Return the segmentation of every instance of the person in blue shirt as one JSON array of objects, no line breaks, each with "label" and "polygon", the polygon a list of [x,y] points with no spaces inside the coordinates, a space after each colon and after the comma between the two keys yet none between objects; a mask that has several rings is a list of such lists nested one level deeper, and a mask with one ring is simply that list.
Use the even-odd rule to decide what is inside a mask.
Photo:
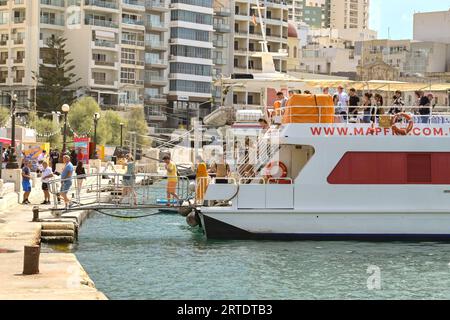
[{"label": "person in blue shirt", "polygon": [[67,197],[67,193],[68,193],[72,185],[72,178],[74,170],[73,164],[71,163],[71,159],[69,155],[64,155],[63,157],[63,161],[65,165],[65,166],[61,174],[61,196],[62,196],[66,206],[66,208],[69,206],[70,202],[69,198]]},{"label": "person in blue shirt", "polygon": [[30,183],[31,177],[31,163],[28,159],[24,161],[24,166],[22,169],[22,187],[24,192],[22,205],[23,204],[30,204],[30,202],[28,199],[31,192],[31,181]]}]

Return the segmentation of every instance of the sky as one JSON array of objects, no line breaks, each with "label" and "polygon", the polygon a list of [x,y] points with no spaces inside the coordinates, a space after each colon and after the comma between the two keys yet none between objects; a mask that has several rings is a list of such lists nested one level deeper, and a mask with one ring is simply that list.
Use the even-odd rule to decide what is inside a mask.
[{"label": "sky", "polygon": [[[387,39],[390,33],[390,39],[413,39],[413,14],[418,12],[441,11],[450,9],[450,0],[370,0],[370,10],[369,14],[370,24],[370,28],[378,31],[378,39]],[[391,32],[387,32],[389,28]]]}]

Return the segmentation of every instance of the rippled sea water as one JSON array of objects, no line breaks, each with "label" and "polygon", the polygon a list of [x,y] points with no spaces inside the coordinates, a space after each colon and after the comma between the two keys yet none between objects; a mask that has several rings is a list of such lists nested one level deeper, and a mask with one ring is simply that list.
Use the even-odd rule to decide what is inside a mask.
[{"label": "rippled sea water", "polygon": [[240,241],[206,241],[202,234],[188,227],[183,217],[176,215],[160,215],[138,220],[120,220],[96,214],[86,221],[80,231],[79,242],[74,251],[80,261],[98,288],[111,299],[315,299],[450,299],[450,244],[440,243],[399,243],[341,242],[268,242]]}]

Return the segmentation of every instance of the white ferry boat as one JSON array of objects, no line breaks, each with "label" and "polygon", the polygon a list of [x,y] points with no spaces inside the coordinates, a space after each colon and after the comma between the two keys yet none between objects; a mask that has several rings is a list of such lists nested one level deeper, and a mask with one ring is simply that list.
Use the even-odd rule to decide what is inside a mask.
[{"label": "white ferry boat", "polygon": [[[197,219],[209,239],[269,239],[294,240],[450,240],[450,126],[447,113],[440,112],[436,107],[427,118],[414,116],[412,108],[406,108],[406,112],[396,116],[380,115],[370,124],[353,119],[336,117],[330,96],[310,94],[293,96],[284,108],[278,110],[278,117],[267,119],[273,123],[258,142],[259,151],[269,155],[253,163],[254,175],[250,178],[237,171],[227,184],[210,182],[205,195],[205,205],[198,207]],[[222,81],[228,85],[258,86],[290,89],[300,85],[325,86],[298,79],[265,79],[263,74],[260,79],[226,79]],[[385,87],[413,89],[421,85],[376,81],[378,88]],[[442,84],[429,89],[442,90],[450,86]],[[368,85],[349,82],[347,86]],[[270,143],[274,138],[278,141],[275,146]],[[270,147],[261,149],[264,143]]]}]

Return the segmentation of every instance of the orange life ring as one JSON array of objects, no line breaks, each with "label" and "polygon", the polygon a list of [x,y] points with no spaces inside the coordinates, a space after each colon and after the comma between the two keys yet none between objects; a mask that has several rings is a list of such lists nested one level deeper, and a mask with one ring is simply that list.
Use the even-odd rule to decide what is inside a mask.
[{"label": "orange life ring", "polygon": [[[266,166],[265,169],[266,176],[270,179],[282,179],[286,178],[288,173],[288,169],[286,165],[282,162],[278,161],[273,161]],[[279,172],[281,171],[281,175],[278,175],[272,172],[274,168],[278,168],[276,167],[280,168],[276,171]]]},{"label": "orange life ring", "polygon": [[[394,134],[397,135],[405,136],[409,134],[412,130],[414,126],[414,121],[411,115],[406,113],[398,113],[392,118],[391,123],[391,127]],[[396,124],[398,121],[402,119],[402,118],[408,121],[408,126],[405,128],[399,128]]]}]

